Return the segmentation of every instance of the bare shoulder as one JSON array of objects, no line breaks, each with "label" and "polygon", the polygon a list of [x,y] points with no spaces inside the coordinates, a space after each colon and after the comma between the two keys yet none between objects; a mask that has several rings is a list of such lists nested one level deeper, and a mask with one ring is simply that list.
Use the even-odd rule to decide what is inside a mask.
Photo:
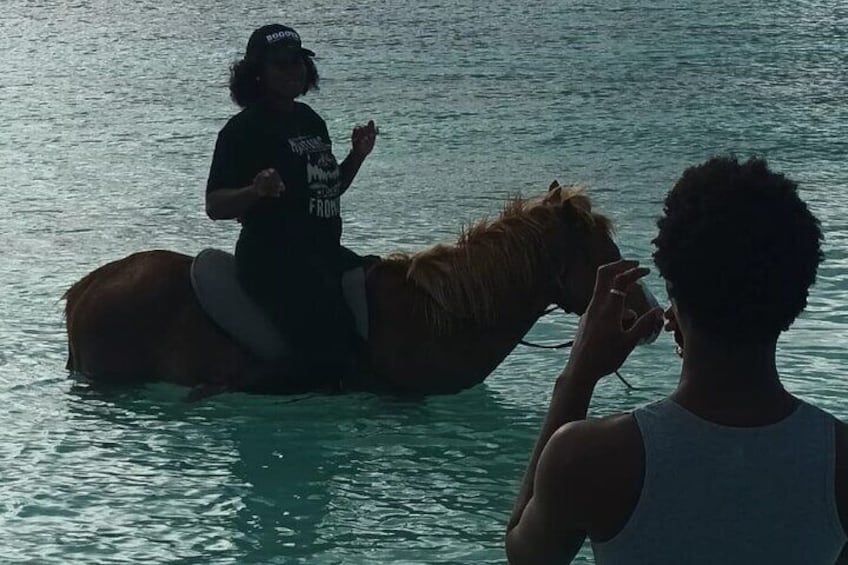
[{"label": "bare shoulder", "polygon": [[593,540],[600,541],[611,538],[623,527],[633,510],[640,495],[644,472],[644,449],[638,425],[632,414],[626,413],[603,418],[572,422],[559,429],[552,437],[546,449],[546,456],[555,460],[556,472],[564,484],[570,485],[569,500],[575,514],[583,517],[583,526]]},{"label": "bare shoulder", "polygon": [[613,457],[617,461],[621,449],[625,449],[637,442],[641,448],[641,439],[637,423],[631,413],[623,413],[598,419],[590,419],[571,422],[563,426],[550,438],[556,451],[578,468],[593,472],[600,471],[609,457]]}]

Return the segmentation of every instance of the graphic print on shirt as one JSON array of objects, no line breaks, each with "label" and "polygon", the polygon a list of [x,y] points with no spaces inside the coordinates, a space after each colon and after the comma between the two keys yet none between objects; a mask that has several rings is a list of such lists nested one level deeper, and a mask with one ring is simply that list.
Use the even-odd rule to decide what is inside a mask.
[{"label": "graphic print on shirt", "polygon": [[340,216],[340,199],[339,166],[331,150],[331,146],[323,141],[319,136],[303,136],[288,140],[294,154],[305,156],[306,168],[306,184],[310,194],[308,208],[310,215],[322,218],[334,218]]}]

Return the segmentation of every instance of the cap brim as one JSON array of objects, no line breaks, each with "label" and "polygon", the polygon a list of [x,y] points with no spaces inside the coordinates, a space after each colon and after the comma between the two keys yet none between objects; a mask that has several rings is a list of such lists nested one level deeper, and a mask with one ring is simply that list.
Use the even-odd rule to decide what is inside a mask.
[{"label": "cap brim", "polygon": [[273,44],[268,47],[268,52],[279,51],[294,51],[313,57],[315,56],[315,53],[311,50],[301,47],[290,45]]}]

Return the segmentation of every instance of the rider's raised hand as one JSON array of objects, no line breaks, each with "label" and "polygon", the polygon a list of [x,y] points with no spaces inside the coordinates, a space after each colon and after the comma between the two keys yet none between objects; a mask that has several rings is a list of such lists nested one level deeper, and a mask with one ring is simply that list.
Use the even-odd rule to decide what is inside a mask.
[{"label": "rider's raised hand", "polygon": [[661,329],[663,322],[663,312],[661,308],[655,308],[635,319],[635,313],[625,308],[625,299],[628,291],[634,287],[638,281],[648,273],[650,269],[639,267],[636,261],[621,260],[599,267],[593,296],[585,313],[581,318],[565,373],[593,383],[618,369],[641,340]]},{"label": "rider's raised hand", "polygon": [[363,159],[368,156],[373,149],[378,131],[373,120],[370,120],[366,126],[358,126],[354,127],[351,137],[352,149],[353,153]]},{"label": "rider's raised hand", "polygon": [[260,171],[255,177],[253,183],[253,187],[256,193],[261,197],[277,197],[285,191],[285,186],[281,178],[275,169],[270,168]]}]

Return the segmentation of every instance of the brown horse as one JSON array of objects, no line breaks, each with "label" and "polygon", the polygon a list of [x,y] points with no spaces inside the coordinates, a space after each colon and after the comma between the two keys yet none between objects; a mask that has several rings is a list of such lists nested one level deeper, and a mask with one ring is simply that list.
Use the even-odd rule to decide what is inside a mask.
[{"label": "brown horse", "polygon": [[[610,220],[592,210],[588,197],[578,190],[553,184],[545,195],[531,200],[516,199],[508,203],[497,220],[483,221],[465,230],[455,245],[439,245],[418,254],[394,254],[368,268],[366,280],[370,330],[368,352],[373,390],[391,390],[419,395],[457,392],[480,383],[503,361],[549,305],[556,304],[567,312],[582,314],[591,298],[597,267],[621,257],[612,237]],[[81,279],[65,293],[70,370],[87,374],[90,378],[118,382],[157,379],[189,386],[217,386],[231,390],[244,390],[270,369],[218,328],[202,311],[193,293],[189,273],[192,257],[166,251],[146,251],[106,264]],[[651,309],[653,297],[640,286],[628,294],[627,306],[639,315]]]}]

